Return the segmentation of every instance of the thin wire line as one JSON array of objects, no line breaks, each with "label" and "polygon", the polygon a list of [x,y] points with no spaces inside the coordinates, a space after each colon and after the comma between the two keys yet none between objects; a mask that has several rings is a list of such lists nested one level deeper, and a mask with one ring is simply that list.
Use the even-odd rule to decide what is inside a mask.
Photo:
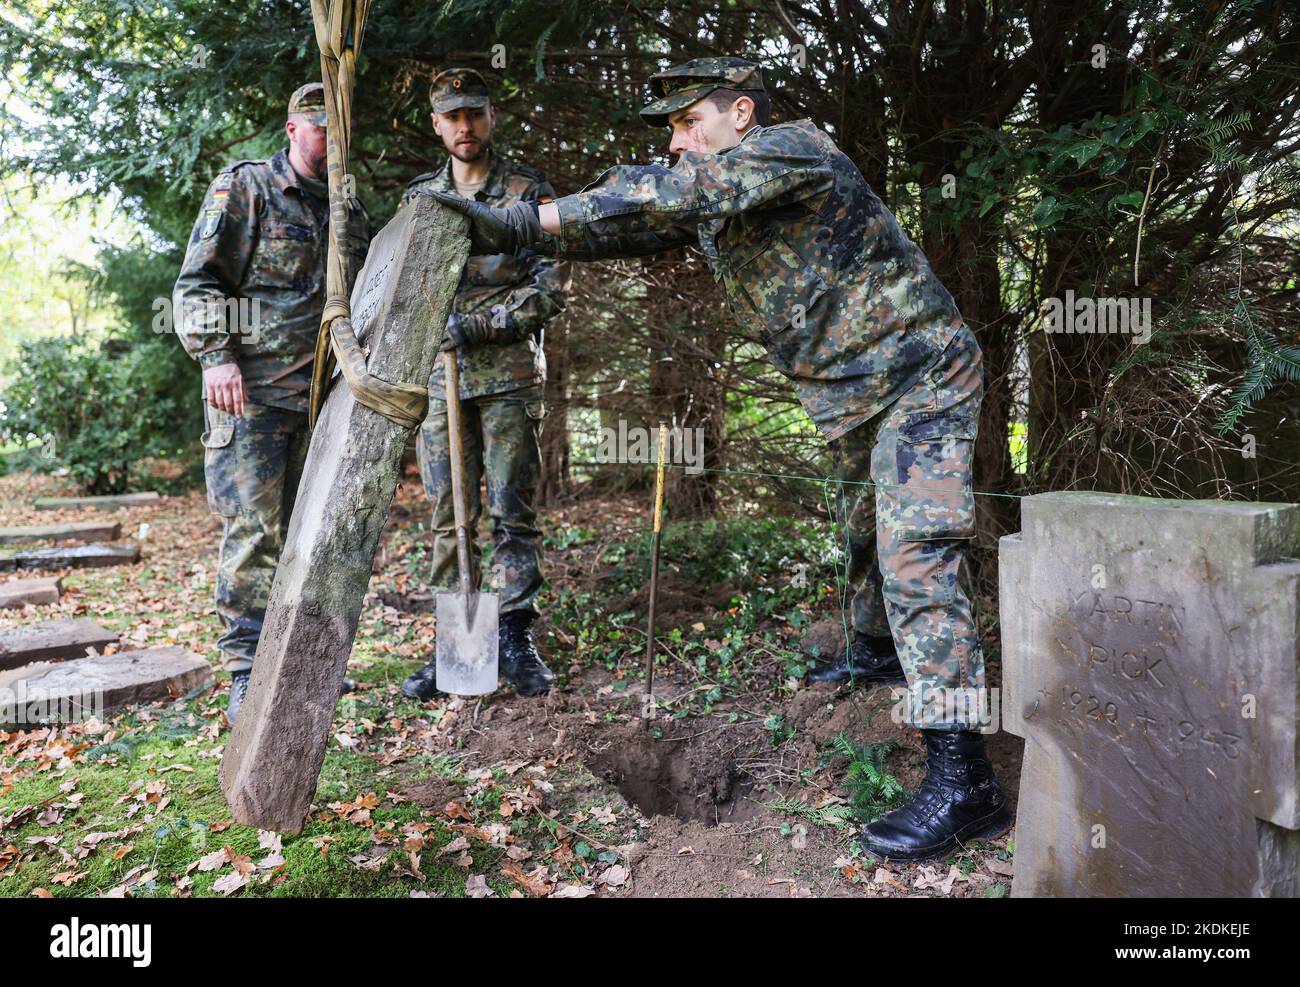
[{"label": "thin wire line", "polygon": [[[666,463],[665,467],[731,475],[765,478],[797,480],[821,484],[831,483],[881,488],[879,489],[904,488],[911,490],[932,490],[936,492],[951,494],[953,490],[947,486],[943,488],[914,483],[902,484],[883,484],[872,481],[863,481],[791,474],[703,467],[693,467],[682,464]],[[570,460],[570,466],[651,465],[656,464],[637,461],[628,462],[616,460],[605,461],[591,460]],[[985,491],[971,491],[976,496],[1002,497],[1012,499],[1025,499],[1025,495]]]}]

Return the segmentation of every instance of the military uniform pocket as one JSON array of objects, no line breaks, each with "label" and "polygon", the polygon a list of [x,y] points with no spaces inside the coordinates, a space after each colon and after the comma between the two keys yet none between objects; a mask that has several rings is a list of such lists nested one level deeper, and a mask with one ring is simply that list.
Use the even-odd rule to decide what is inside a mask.
[{"label": "military uniform pocket", "polygon": [[945,411],[924,411],[906,415],[894,433],[894,440],[879,452],[891,456],[896,485],[881,492],[887,519],[900,541],[967,539],[975,537],[975,507],[972,480],[972,465],[977,423],[967,415]]},{"label": "military uniform pocket", "polygon": [[805,317],[829,286],[814,264],[810,264],[780,233],[771,229],[755,243],[748,245],[734,262],[736,290],[746,304],[745,321],[753,328],[760,330],[764,343],[770,345],[772,339]]},{"label": "military uniform pocket", "polygon": [[201,437],[202,445],[208,449],[224,448],[230,444],[234,433],[234,416],[230,413],[214,407],[205,400],[204,405],[204,413],[205,429]]},{"label": "military uniform pocket", "polygon": [[259,242],[257,252],[249,268],[250,279],[258,285],[271,288],[286,288],[304,291],[311,291],[319,274],[320,245],[314,231],[307,226],[279,221],[264,221],[258,229]]},{"label": "military uniform pocket", "polygon": [[200,439],[204,449],[204,467],[207,495],[210,511],[224,517],[235,517],[238,511],[238,503],[233,442],[235,427],[234,415],[213,407],[205,401],[205,429]]}]

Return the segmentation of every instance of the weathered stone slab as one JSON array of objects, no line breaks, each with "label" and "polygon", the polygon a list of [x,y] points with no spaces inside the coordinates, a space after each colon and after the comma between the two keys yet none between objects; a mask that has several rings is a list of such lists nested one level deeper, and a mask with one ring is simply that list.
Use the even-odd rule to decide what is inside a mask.
[{"label": "weathered stone slab", "polygon": [[8,629],[0,630],[0,669],[8,669],[36,662],[45,662],[84,657],[88,646],[101,652],[107,644],[118,642],[118,635],[105,629],[89,618],[74,618],[44,621]]},{"label": "weathered stone slab", "polygon": [[45,605],[59,602],[62,591],[61,577],[38,577],[27,579],[18,579],[0,583],[0,609],[18,608],[28,604]]},{"label": "weathered stone slab", "polygon": [[48,497],[36,499],[33,506],[38,509],[57,509],[90,507],[102,510],[116,510],[122,508],[157,503],[161,498],[157,491],[149,491],[125,494],[78,497]]},{"label": "weathered stone slab", "polygon": [[140,558],[140,548],[132,544],[96,544],[36,549],[15,552],[0,557],[0,572],[24,570],[50,570],[66,568],[105,567],[138,562]]},{"label": "weathered stone slab", "polygon": [[129,704],[178,698],[212,681],[212,668],[202,657],[179,646],[165,646],[50,664],[30,665],[0,673],[0,729],[27,726],[51,720],[62,721],[109,714]]},{"label": "weathered stone slab", "polygon": [[[409,431],[357,403],[345,383],[336,378],[312,435],[301,485],[272,588],[247,696],[224,752],[219,778],[235,819],[244,824],[291,833],[299,832],[310,807],[380,534],[396,487],[400,460]],[[392,382],[426,383],[435,363],[451,301],[468,253],[465,219],[425,197],[418,197],[382,230],[372,243],[352,297],[355,333],[368,351],[368,372]]]},{"label": "weathered stone slab", "polygon": [[1300,893],[1300,806],[1297,801],[1297,667],[1300,662],[1300,505],[1163,500],[1074,492],[1039,495],[1022,502],[1022,533],[1000,540],[1004,726],[1026,740],[1017,820],[1014,894],[1022,896],[1294,896]]},{"label": "weathered stone slab", "polygon": [[39,540],[75,541],[82,542],[111,541],[120,537],[121,527],[120,522],[79,522],[66,524],[31,526],[0,527],[0,543],[8,543]]}]

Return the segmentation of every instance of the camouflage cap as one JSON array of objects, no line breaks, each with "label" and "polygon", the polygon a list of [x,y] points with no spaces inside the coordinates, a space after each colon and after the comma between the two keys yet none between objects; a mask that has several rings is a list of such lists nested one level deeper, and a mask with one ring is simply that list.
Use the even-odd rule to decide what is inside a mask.
[{"label": "camouflage cap", "polygon": [[464,68],[451,68],[439,73],[432,82],[430,88],[430,101],[433,111],[443,113],[465,107],[481,108],[490,105],[490,95],[486,82],[476,70]]},{"label": "camouflage cap", "polygon": [[300,87],[291,95],[288,105],[288,115],[300,114],[310,123],[321,128],[327,126],[327,117],[324,85],[318,82],[311,82]]},{"label": "camouflage cap", "polygon": [[712,57],[695,59],[650,76],[650,85],[656,99],[640,111],[640,115],[647,124],[654,126],[666,126],[668,114],[693,104],[721,87],[745,92],[764,91],[760,65],[753,61],[737,57]]}]

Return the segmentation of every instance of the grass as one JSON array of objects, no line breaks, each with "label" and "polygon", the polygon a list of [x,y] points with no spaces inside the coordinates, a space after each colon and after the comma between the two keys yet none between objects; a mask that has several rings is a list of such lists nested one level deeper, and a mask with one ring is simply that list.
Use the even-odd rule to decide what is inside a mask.
[{"label": "grass", "polygon": [[[433,614],[406,614],[373,602],[363,610],[348,670],[365,688],[339,701],[310,819],[299,836],[275,840],[232,821],[217,782],[218,754],[230,735],[220,724],[226,701],[224,673],[215,689],[119,715],[94,735],[79,727],[21,735],[0,733],[0,896],[108,894],[128,881],[131,896],[220,896],[239,867],[251,871],[234,896],[404,897],[408,895],[463,896],[472,877],[502,897],[528,890],[540,864],[548,884],[592,885],[594,876],[619,859],[615,848],[644,839],[637,814],[618,792],[575,759],[510,771],[500,762],[468,770],[463,753],[476,743],[472,731],[443,731],[450,703],[417,704],[397,692],[403,678],[430,657]],[[690,600],[662,616],[660,664],[673,688],[660,696],[671,716],[753,720],[764,760],[800,737],[784,707],[803,668],[799,639],[810,621],[834,605],[834,543],[825,526],[761,517],[734,516],[712,521],[673,521],[664,539],[662,573],[671,585],[713,588],[728,599]],[[547,565],[559,576],[540,600],[550,638],[542,643],[558,673],[600,671],[609,688],[592,713],[621,723],[637,716],[645,627],[629,599],[648,574],[648,538],[640,514],[625,514],[558,526],[548,517]],[[127,637],[124,648],[177,643],[214,660],[219,626],[211,606],[218,526],[199,494],[121,515],[124,536],[134,536],[142,520],[152,525],[141,565],[67,574],[68,602],[39,609],[33,619],[86,616]],[[427,578],[427,514],[407,495],[407,519],[392,530],[372,590],[407,593]],[[848,808],[777,799],[772,807],[820,825],[848,828]],[[32,487],[0,476],[0,507],[30,498]],[[430,791],[450,790],[456,810],[448,813],[445,799],[410,801],[414,786],[428,779]],[[0,627],[34,617],[5,614]],[[194,866],[216,855],[212,870]]]},{"label": "grass", "polygon": [[[185,890],[198,897],[214,894],[213,884],[229,867],[212,872],[192,871],[190,888],[176,886],[194,861],[225,846],[255,862],[268,856],[255,829],[232,823],[217,781],[217,761],[212,746],[198,741],[199,725],[209,725],[193,700],[167,712],[154,723],[123,717],[121,740],[87,748],[83,762],[64,770],[37,771],[15,779],[5,797],[6,806],[67,806],[56,825],[43,825],[37,814],[18,827],[5,830],[4,842],[23,848],[34,845],[40,851],[10,873],[0,870],[0,896],[28,896],[41,887],[56,896],[87,896],[108,892],[139,866],[158,873],[151,882],[131,888],[134,895],[174,896]],[[347,860],[371,847],[375,830],[399,831],[404,824],[422,821],[424,812],[409,801],[390,804],[383,799],[392,776],[365,752],[351,752],[332,742],[318,782],[317,804],[340,803],[371,791],[379,794],[381,805],[370,813],[371,826],[358,826],[337,812],[317,813],[299,836],[283,840],[284,867],[275,869],[266,884],[252,883],[239,892],[245,896],[407,896],[413,889],[444,897],[465,894],[465,874],[459,867],[427,850],[420,855],[424,879],[394,880],[391,866],[367,872]],[[83,859],[70,864],[55,846],[75,856],[87,834],[125,831],[123,836],[102,841]],[[454,838],[454,832],[435,822],[428,837],[432,850]],[[146,786],[162,782],[160,789],[151,793]],[[33,838],[55,842],[31,844]]]}]

